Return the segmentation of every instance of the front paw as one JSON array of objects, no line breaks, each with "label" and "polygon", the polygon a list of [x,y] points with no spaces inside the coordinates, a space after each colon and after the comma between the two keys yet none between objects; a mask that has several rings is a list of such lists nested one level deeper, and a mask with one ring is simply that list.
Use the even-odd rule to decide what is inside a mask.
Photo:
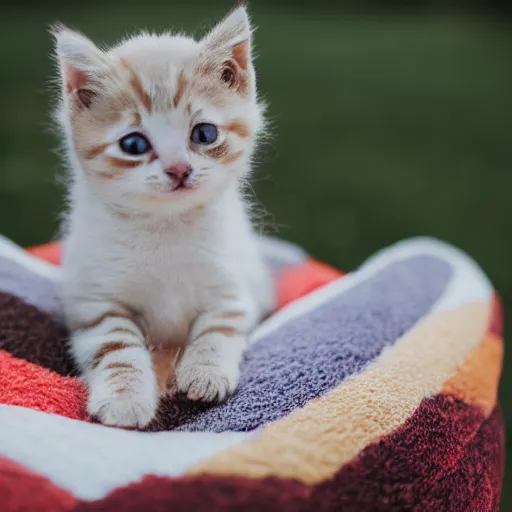
[{"label": "front paw", "polygon": [[158,398],[155,381],[149,375],[144,378],[135,379],[131,382],[126,382],[121,386],[114,386],[105,379],[95,379],[89,385],[90,393],[88,403],[88,413],[104,425],[133,429],[144,428],[153,419],[156,413]]},{"label": "front paw", "polygon": [[238,385],[239,379],[239,365],[232,362],[219,363],[184,357],[176,370],[176,384],[178,391],[186,395],[188,399],[196,401],[213,402],[221,402],[225,400],[234,393]]}]

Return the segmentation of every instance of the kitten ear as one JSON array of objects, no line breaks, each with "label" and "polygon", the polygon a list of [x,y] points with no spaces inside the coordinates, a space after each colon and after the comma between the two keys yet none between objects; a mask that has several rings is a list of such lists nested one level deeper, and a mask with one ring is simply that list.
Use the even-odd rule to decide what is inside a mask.
[{"label": "kitten ear", "polygon": [[55,39],[55,48],[56,56],[60,66],[63,89],[70,96],[74,96],[79,105],[88,108],[91,104],[95,95],[98,84],[98,78],[105,66],[104,53],[87,38],[79,33],[59,24],[52,27],[51,32]]},{"label": "kitten ear", "polygon": [[221,79],[229,85],[233,87],[238,88],[248,80],[246,75],[250,70],[252,58],[251,55],[251,33],[252,31],[247,11],[244,5],[240,5],[231,12],[224,20],[219,23],[203,41],[205,45],[205,53],[209,58],[221,66]]}]

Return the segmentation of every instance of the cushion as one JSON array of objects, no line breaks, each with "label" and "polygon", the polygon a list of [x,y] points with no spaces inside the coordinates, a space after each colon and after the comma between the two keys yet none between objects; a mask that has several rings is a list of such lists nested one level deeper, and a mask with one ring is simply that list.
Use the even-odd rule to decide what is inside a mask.
[{"label": "cushion", "polygon": [[497,399],[503,354],[501,305],[492,285],[473,259],[450,245],[431,239],[406,240],[372,255],[360,268],[345,275],[313,259],[297,247],[274,239],[262,239],[262,245],[275,276],[281,308],[255,331],[243,361],[240,388],[228,402],[219,406],[206,406],[176,398],[164,400],[156,418],[144,432],[123,430],[92,423],[86,412],[87,391],[66,351],[68,334],[62,323],[59,295],[59,244],[24,250],[5,239],[0,239],[0,500],[2,511],[250,511],[498,511],[504,464],[503,421]]}]

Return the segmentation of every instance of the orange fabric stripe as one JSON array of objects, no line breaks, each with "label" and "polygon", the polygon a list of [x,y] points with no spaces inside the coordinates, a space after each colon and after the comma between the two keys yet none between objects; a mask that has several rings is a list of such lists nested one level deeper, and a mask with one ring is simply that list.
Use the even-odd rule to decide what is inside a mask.
[{"label": "orange fabric stripe", "polygon": [[496,405],[503,358],[504,349],[502,339],[493,334],[488,334],[484,340],[459,369],[455,375],[444,384],[441,393],[462,400],[471,405],[476,405],[482,408],[486,415],[490,414]]}]

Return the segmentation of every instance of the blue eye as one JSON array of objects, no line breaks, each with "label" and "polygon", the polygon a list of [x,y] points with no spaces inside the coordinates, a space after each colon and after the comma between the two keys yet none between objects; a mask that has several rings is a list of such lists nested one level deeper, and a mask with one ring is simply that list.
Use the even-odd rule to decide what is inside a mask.
[{"label": "blue eye", "polygon": [[130,155],[134,155],[135,156],[144,154],[151,150],[151,145],[146,137],[139,133],[131,133],[122,138],[119,142],[119,145],[122,151]]},{"label": "blue eye", "polygon": [[191,139],[194,144],[202,145],[206,145],[211,144],[217,140],[218,136],[218,131],[215,125],[204,123],[202,123],[195,126],[192,131],[191,135]]}]

